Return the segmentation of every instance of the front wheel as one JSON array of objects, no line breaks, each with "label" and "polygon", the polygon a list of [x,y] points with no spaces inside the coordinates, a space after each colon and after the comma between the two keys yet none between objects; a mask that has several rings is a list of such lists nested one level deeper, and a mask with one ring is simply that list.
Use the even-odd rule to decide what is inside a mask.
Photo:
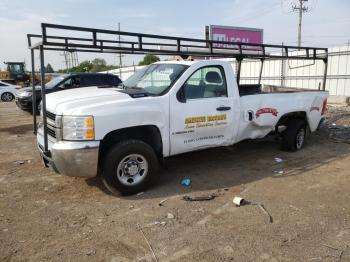
[{"label": "front wheel", "polygon": [[14,99],[14,95],[13,94],[9,92],[6,92],[2,94],[1,97],[1,101],[5,102],[9,102],[13,100]]},{"label": "front wheel", "polygon": [[282,147],[284,150],[291,151],[296,151],[300,150],[304,146],[306,135],[306,126],[307,126],[305,121],[300,119],[293,119],[289,121],[287,128],[283,133],[282,136]]},{"label": "front wheel", "polygon": [[152,147],[143,141],[137,140],[128,140],[120,142],[111,148],[105,157],[103,164],[101,176],[102,181],[107,190],[113,194],[122,193],[120,194],[127,195],[134,194],[140,192],[148,187],[151,183],[156,175],[158,168],[158,159]]}]

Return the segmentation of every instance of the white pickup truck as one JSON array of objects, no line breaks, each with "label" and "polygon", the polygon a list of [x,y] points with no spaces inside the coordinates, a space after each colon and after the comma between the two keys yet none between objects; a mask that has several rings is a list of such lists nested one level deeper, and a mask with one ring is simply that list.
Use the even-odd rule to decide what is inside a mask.
[{"label": "white pickup truck", "polygon": [[295,89],[256,85],[238,85],[231,63],[219,60],[158,62],[135,74],[120,87],[88,87],[83,90],[68,90],[47,95],[47,120],[48,146],[49,154],[43,154],[43,127],[39,126],[37,135],[38,147],[47,166],[51,166],[58,173],[70,176],[89,177],[100,176],[107,189],[114,193],[130,194],[138,192],[148,186],[156,176],[158,164],[161,159],[186,152],[221,146],[229,146],[246,139],[262,138],[272,133],[282,136],[282,147],[287,150],[296,151],[303,147],[306,134],[316,131],[326,107],[328,93],[324,91]]}]

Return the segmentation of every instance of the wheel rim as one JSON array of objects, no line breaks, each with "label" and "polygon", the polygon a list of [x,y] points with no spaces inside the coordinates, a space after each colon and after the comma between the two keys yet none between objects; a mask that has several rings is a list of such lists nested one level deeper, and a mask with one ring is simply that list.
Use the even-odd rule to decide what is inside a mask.
[{"label": "wheel rim", "polygon": [[140,183],[144,180],[147,175],[148,171],[148,163],[145,157],[139,154],[130,154],[123,158],[119,163],[117,169],[117,177],[120,182],[124,185],[130,186],[134,186]]},{"label": "wheel rim", "polygon": [[8,93],[4,93],[2,96],[2,100],[8,102],[8,101],[12,101],[13,99],[13,98],[12,94]]},{"label": "wheel rim", "polygon": [[297,149],[301,149],[304,143],[305,139],[305,131],[302,127],[298,132],[296,138],[296,147]]}]

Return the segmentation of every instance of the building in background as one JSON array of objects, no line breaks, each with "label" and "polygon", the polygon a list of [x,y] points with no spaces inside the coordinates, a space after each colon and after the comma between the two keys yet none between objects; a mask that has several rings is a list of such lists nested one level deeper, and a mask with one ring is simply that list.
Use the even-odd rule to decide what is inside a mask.
[{"label": "building in background", "polygon": [[[264,64],[261,83],[264,84],[302,88],[317,89],[322,84],[323,74],[323,63],[320,61],[316,62],[312,61],[293,61],[271,60],[267,60]],[[342,46],[329,48],[329,60],[328,64],[326,88],[330,93],[330,95],[345,96],[350,96],[350,45],[346,46]],[[254,60],[246,60],[242,63],[241,78],[241,84],[250,84],[257,83],[258,81],[261,62]],[[143,68],[143,66],[131,66],[127,67],[124,67],[120,70],[110,70],[105,72],[119,75],[122,71],[121,79],[124,81],[134,73],[135,71]],[[225,59],[234,63],[235,63],[234,59]],[[173,60],[181,59],[174,55]],[[194,58],[194,60],[200,59],[199,56],[198,58]]]}]

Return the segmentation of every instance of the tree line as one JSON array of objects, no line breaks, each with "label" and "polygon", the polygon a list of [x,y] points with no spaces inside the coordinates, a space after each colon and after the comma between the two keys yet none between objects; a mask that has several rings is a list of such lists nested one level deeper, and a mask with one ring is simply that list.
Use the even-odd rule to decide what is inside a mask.
[{"label": "tree line", "polygon": [[112,65],[108,65],[105,59],[96,58],[91,61],[87,60],[86,60],[82,62],[78,65],[74,67],[67,69],[62,69],[58,70],[58,73],[73,73],[92,72],[98,72],[110,70],[119,68],[119,66]]},{"label": "tree line", "polygon": [[[60,69],[56,71],[59,73],[72,73],[93,72],[98,72],[116,69],[120,68],[118,67],[120,66],[112,65],[108,65],[105,59],[96,58],[91,61],[90,60],[86,60],[82,62],[78,65],[74,67],[67,69]],[[138,63],[138,65],[148,65],[155,62],[160,61],[159,57],[152,54],[148,54],[144,56],[143,60]],[[47,64],[46,68],[45,69],[46,73],[54,73],[55,71],[51,65],[52,64]]]}]

